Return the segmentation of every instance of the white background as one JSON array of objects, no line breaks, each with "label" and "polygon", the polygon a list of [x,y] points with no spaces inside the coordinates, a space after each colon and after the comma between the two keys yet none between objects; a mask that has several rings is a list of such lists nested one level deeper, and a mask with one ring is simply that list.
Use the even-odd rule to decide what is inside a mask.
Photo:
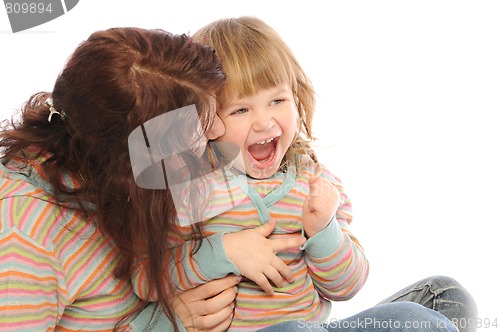
[{"label": "white background", "polygon": [[[500,110],[500,3],[493,1],[338,1],[327,5],[327,1],[164,1],[80,0],[79,4],[64,16],[24,32],[12,34],[6,12],[0,10],[0,107],[2,119],[8,117],[34,92],[51,89],[57,75],[73,49],[93,31],[116,26],[133,26],[164,29],[176,33],[192,33],[210,21],[227,16],[255,15],[263,19],[277,30],[293,50],[312,80],[319,94],[315,130],[320,158],[331,170],[342,178],[353,203],[355,217],[352,226],[365,248],[371,263],[370,277],[361,292],[349,302],[335,303],[331,318],[342,318],[369,307],[410,283],[431,275],[441,274],[455,277],[476,297],[480,319],[500,320],[498,279],[500,174],[498,114]],[[498,331],[500,327],[480,330]]]}]

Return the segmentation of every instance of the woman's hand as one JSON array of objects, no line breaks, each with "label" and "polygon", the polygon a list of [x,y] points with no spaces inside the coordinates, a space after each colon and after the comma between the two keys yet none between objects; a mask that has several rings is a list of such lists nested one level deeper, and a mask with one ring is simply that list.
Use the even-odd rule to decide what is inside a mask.
[{"label": "woman's hand", "polygon": [[186,291],[174,298],[173,305],[175,313],[185,328],[187,332],[191,332],[212,331],[216,332],[221,331],[226,331],[230,324],[233,318],[234,300],[237,293],[237,289],[236,285],[240,282],[241,278],[233,275],[227,277],[215,280]]},{"label": "woman's hand", "polygon": [[301,236],[287,236],[282,238],[270,239],[267,238],[273,231],[276,226],[276,221],[272,219],[263,225],[256,228],[232,233],[225,234],[223,238],[224,247],[228,258],[237,266],[242,275],[253,281],[263,289],[267,294],[273,294],[273,288],[270,281],[278,288],[283,286],[283,279],[289,282],[293,281],[294,277],[291,270],[275,253],[289,249],[299,247],[305,243],[306,239]]}]

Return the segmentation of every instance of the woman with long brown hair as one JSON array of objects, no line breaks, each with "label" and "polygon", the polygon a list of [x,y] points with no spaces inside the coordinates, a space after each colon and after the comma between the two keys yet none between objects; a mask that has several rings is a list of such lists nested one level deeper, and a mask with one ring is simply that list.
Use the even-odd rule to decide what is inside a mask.
[{"label": "woman with long brown hair", "polygon": [[[145,272],[152,287],[157,293],[157,305],[152,306],[164,312],[176,332],[181,324],[188,330],[225,330],[231,319],[237,277],[230,276],[179,295],[175,291],[162,263],[170,251],[164,235],[170,231],[175,212],[169,190],[142,188],[136,184],[130,157],[128,137],[133,131],[158,116],[194,104],[200,124],[197,138],[215,138],[223,128],[215,113],[213,97],[225,78],[213,50],[191,41],[184,35],[174,35],[164,31],[133,28],[115,28],[96,32],[78,46],[57,78],[52,92],[43,92],[33,95],[22,107],[20,120],[4,124],[0,136],[1,162],[0,169],[0,331],[38,330],[127,330],[132,318],[149,304],[135,296],[130,280],[132,268],[137,258],[148,257]],[[175,127],[177,134],[193,139],[193,128]]]}]

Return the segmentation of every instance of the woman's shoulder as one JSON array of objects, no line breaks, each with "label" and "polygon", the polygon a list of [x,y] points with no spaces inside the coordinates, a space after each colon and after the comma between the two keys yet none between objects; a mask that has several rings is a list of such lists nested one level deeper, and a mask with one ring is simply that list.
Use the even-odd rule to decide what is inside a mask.
[{"label": "woman's shoulder", "polygon": [[70,235],[62,236],[66,232],[73,232],[76,228],[80,234],[89,234],[95,232],[95,227],[89,217],[84,215],[80,210],[60,203],[44,188],[37,183],[41,180],[32,174],[27,174],[26,170],[22,172],[12,171],[0,164],[0,234],[7,232],[12,228],[47,250],[52,251],[63,241],[70,241],[74,237]]},{"label": "woman's shoulder", "polygon": [[21,171],[8,169],[4,165],[0,164],[0,200],[11,198],[28,196],[38,198],[47,201],[51,201],[51,195],[47,191],[47,190],[38,184],[39,180],[34,178],[30,170]]}]

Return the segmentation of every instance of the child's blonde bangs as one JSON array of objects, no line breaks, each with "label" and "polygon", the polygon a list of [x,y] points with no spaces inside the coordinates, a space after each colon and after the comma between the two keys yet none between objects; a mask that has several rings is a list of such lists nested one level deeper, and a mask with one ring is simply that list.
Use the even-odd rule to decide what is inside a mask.
[{"label": "child's blonde bangs", "polygon": [[[217,21],[207,26],[196,33],[194,39],[211,46],[215,49],[218,56],[222,61],[227,80],[220,97],[226,100],[233,98],[239,98],[255,94],[259,90],[274,87],[281,84],[289,84],[293,91],[296,91],[296,76],[295,71],[300,70],[296,65],[293,55],[288,47],[281,39],[277,33],[261,21],[251,17],[243,17],[236,19],[230,19]],[[231,91],[231,96],[227,93]]]},{"label": "child's blonde bangs", "polygon": [[[238,59],[238,62],[225,61],[223,69],[226,75],[227,80],[223,90],[223,99],[240,98],[252,95],[263,89],[271,88],[283,84],[288,84],[293,91],[296,91],[295,83],[296,81],[293,69],[285,57],[281,54],[277,54],[276,50],[270,51],[262,45],[256,49],[245,49],[243,44],[237,49],[233,50],[236,54],[224,54],[225,59]],[[239,95],[234,95],[236,91]]]}]

